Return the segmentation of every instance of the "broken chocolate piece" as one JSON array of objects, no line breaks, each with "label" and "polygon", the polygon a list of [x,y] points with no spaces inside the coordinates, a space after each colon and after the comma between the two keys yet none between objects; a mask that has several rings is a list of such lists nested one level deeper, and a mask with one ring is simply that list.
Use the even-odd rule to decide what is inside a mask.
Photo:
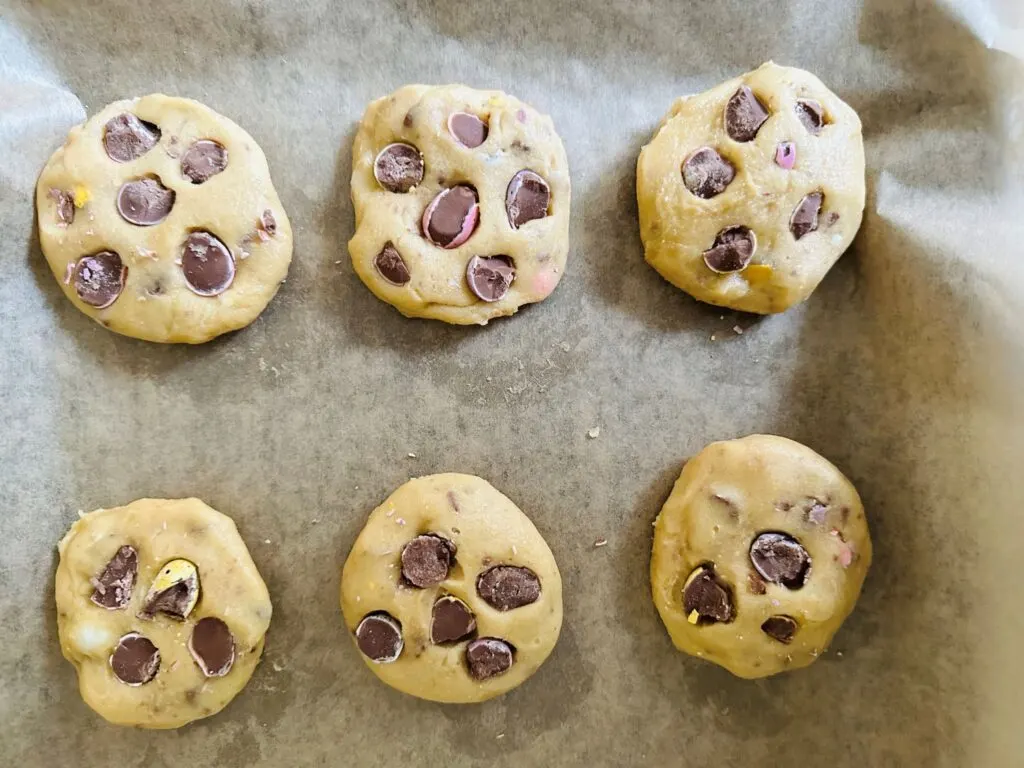
[{"label": "broken chocolate piece", "polygon": [[761,576],[769,582],[783,585],[791,589],[798,589],[805,584],[811,565],[811,558],[802,545],[795,539],[787,534],[775,532],[766,532],[756,537],[751,545],[749,553],[752,564]]},{"label": "broken chocolate piece", "polygon": [[374,163],[374,175],[378,183],[386,190],[396,193],[406,193],[416,186],[424,179],[424,163],[422,155],[416,147],[405,143],[394,143],[384,147],[377,156]]},{"label": "broken chocolate piece", "polygon": [[380,275],[388,282],[399,286],[407,284],[411,278],[410,271],[399,253],[391,241],[388,241],[374,259],[374,265]]},{"label": "broken chocolate piece", "polygon": [[484,637],[473,641],[466,647],[466,659],[470,675],[479,682],[501,674],[509,670],[513,662],[514,650],[512,646],[501,639],[490,637]]},{"label": "broken chocolate piece", "polygon": [[85,303],[97,309],[103,309],[113,304],[122,293],[129,270],[123,263],[119,255],[112,251],[102,251],[95,254],[84,256],[74,265],[71,280],[80,299]]},{"label": "broken chocolate piece", "polygon": [[725,110],[725,125],[726,131],[731,138],[738,142],[749,142],[755,138],[760,128],[769,117],[768,111],[748,86],[744,85],[739,88],[728,101]]},{"label": "broken chocolate piece", "polygon": [[75,214],[74,199],[72,193],[57,189],[50,189],[48,194],[50,198],[54,200],[55,204],[55,216],[56,222],[61,228],[66,228],[73,223]]},{"label": "broken chocolate piece", "polygon": [[161,131],[156,125],[142,120],[130,113],[123,113],[108,121],[105,126],[103,142],[107,155],[116,162],[128,162],[142,156],[156,145],[161,136]]},{"label": "broken chocolate piece", "polygon": [[188,648],[193,658],[206,677],[222,677],[230,671],[235,659],[235,643],[232,633],[225,622],[215,617],[204,617],[197,622],[188,641]]},{"label": "broken chocolate piece", "polygon": [[423,534],[413,539],[404,546],[401,555],[401,567],[402,575],[409,584],[421,588],[431,587],[446,580],[455,555],[455,547],[452,542],[436,534]]},{"label": "broken chocolate piece", "polygon": [[774,160],[777,165],[786,170],[790,170],[794,167],[796,159],[796,145],[792,142],[786,141],[778,144],[776,151]]},{"label": "broken chocolate piece", "polygon": [[477,226],[479,215],[479,207],[477,193],[473,187],[466,185],[459,185],[444,190],[437,195],[424,211],[421,223],[424,236],[433,244],[446,249],[456,248],[467,241]]},{"label": "broken chocolate piece", "polygon": [[485,302],[494,302],[503,298],[507,293],[515,277],[515,268],[513,260],[509,256],[499,255],[490,257],[475,256],[471,258],[467,265],[466,276],[467,283],[472,293]]},{"label": "broken chocolate piece", "polygon": [[235,261],[230,251],[224,243],[211,233],[204,231],[196,231],[189,234],[182,247],[181,265],[188,288],[198,295],[208,297],[216,296],[224,292],[232,284],[235,274]]},{"label": "broken chocolate piece", "polygon": [[540,598],[541,584],[536,574],[528,568],[520,566],[496,565],[481,573],[477,580],[477,591],[481,598],[495,609],[504,612],[534,603]]},{"label": "broken chocolate piece", "polygon": [[488,134],[488,124],[475,115],[464,112],[455,112],[448,118],[448,128],[453,137],[461,144],[468,148],[475,148],[479,146],[485,141]]},{"label": "broken chocolate piece", "polygon": [[694,151],[684,160],[681,169],[685,187],[694,195],[703,199],[710,199],[724,192],[735,176],[735,167],[712,147],[703,147]]},{"label": "broken chocolate piece", "polygon": [[404,647],[401,625],[398,621],[385,612],[376,612],[365,616],[360,622],[355,631],[358,646],[361,652],[376,663],[391,663],[398,659]]},{"label": "broken chocolate piece", "polygon": [[797,99],[795,110],[798,118],[808,132],[814,135],[819,135],[826,121],[823,108],[821,104],[815,100],[809,99]]},{"label": "broken chocolate piece", "polygon": [[122,682],[131,686],[140,686],[151,681],[156,675],[160,666],[160,653],[156,646],[147,638],[138,633],[132,632],[121,637],[109,660],[113,674]]},{"label": "broken chocolate piece", "polygon": [[818,229],[818,220],[823,202],[823,193],[819,191],[806,195],[795,208],[791,216],[789,227],[794,238],[798,240],[804,236]]},{"label": "broken chocolate piece", "polygon": [[177,620],[187,619],[199,599],[200,585],[197,567],[186,559],[174,559],[165,564],[155,578],[146,596],[141,616],[149,619],[157,613],[163,613]]},{"label": "broken chocolate piece", "polygon": [[167,188],[157,179],[146,178],[127,182],[121,186],[116,202],[116,207],[120,215],[128,222],[140,226],[152,226],[164,220],[171,211],[175,200],[175,192]]},{"label": "broken chocolate piece", "polygon": [[90,580],[95,589],[90,599],[93,603],[101,607],[112,610],[124,608],[130,602],[138,570],[138,557],[135,549],[129,545],[122,545],[107,564],[100,575]]},{"label": "broken chocolate piece", "polygon": [[272,211],[266,208],[262,213],[258,221],[257,228],[257,235],[261,241],[265,242],[276,235],[277,231],[277,223]]},{"label": "broken chocolate piece", "polygon": [[514,230],[533,220],[547,217],[550,200],[550,189],[546,181],[538,174],[529,170],[520,170],[511,180],[506,191],[506,208],[509,221]]},{"label": "broken chocolate piece", "polygon": [[433,605],[430,630],[431,642],[435,644],[453,643],[458,642],[474,634],[476,630],[476,620],[470,608],[461,600],[453,596],[447,595],[438,599]]},{"label": "broken chocolate piece", "polygon": [[713,271],[722,274],[741,271],[748,266],[757,248],[757,239],[755,233],[747,227],[742,225],[735,225],[722,230],[717,235],[711,248],[703,252],[703,259],[707,267]]},{"label": "broken chocolate piece", "polygon": [[688,618],[696,614],[695,619],[690,623],[703,624],[718,622],[728,623],[735,619],[731,589],[715,577],[713,566],[703,565],[695,569],[686,580],[683,590],[683,608]]},{"label": "broken chocolate piece", "polygon": [[182,157],[180,164],[182,174],[193,184],[202,184],[215,175],[220,173],[226,169],[228,162],[227,148],[215,141],[203,139],[192,144]]},{"label": "broken chocolate piece", "polygon": [[798,624],[793,618],[784,615],[770,617],[763,622],[761,626],[762,630],[768,635],[781,643],[788,644],[793,640],[798,628]]}]

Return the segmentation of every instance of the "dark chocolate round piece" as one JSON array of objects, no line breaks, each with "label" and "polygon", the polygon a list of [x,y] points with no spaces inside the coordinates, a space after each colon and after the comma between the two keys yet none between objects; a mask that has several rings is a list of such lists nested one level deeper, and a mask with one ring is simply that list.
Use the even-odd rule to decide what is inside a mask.
[{"label": "dark chocolate round piece", "polygon": [[167,188],[157,179],[145,178],[124,183],[119,192],[116,203],[117,210],[127,222],[140,226],[149,226],[159,223],[171,212],[175,199],[175,192]]},{"label": "dark chocolate round piece", "polygon": [[221,677],[229,672],[235,660],[235,643],[232,633],[225,622],[215,617],[204,617],[198,621],[193,629],[188,645],[191,655],[206,677]]},{"label": "dark chocolate round piece", "polygon": [[798,624],[793,618],[783,615],[769,617],[761,625],[762,630],[768,635],[781,643],[788,644],[792,641],[798,629]]},{"label": "dark chocolate round piece", "polygon": [[101,574],[91,580],[94,590],[90,598],[93,603],[101,607],[114,610],[123,608],[130,602],[138,570],[138,560],[136,550],[129,545],[122,545],[107,564]]},{"label": "dark chocolate round piece", "polygon": [[393,143],[381,150],[374,161],[374,174],[377,181],[384,189],[396,193],[406,193],[421,182],[424,176],[424,163],[422,155],[416,147],[403,143]]},{"label": "dark chocolate round piece", "polygon": [[724,583],[717,579],[711,566],[705,564],[691,574],[684,586],[683,593],[684,610],[688,617],[696,611],[698,624],[720,622],[729,623],[735,618],[731,590]]},{"label": "dark chocolate round piece", "polygon": [[707,267],[713,271],[722,274],[740,271],[748,266],[757,248],[757,241],[755,233],[747,227],[740,225],[725,228],[718,233],[712,247],[703,253],[703,259]]},{"label": "dark chocolate round piece", "polygon": [[113,674],[121,681],[132,686],[140,686],[151,681],[156,675],[160,666],[160,653],[156,646],[147,638],[138,633],[132,632],[121,637],[109,661]]},{"label": "dark chocolate round piece", "polygon": [[449,117],[448,124],[449,131],[458,142],[468,148],[475,148],[479,146],[485,141],[488,134],[488,124],[475,115],[464,112],[456,112]]},{"label": "dark chocolate round piece", "polygon": [[410,272],[403,259],[391,241],[387,241],[374,260],[374,265],[378,272],[386,281],[399,286],[407,284],[411,278]]},{"label": "dark chocolate round piece", "polygon": [[775,532],[766,532],[756,537],[750,547],[749,556],[754,567],[766,581],[783,585],[791,589],[803,587],[811,566],[811,558],[802,545],[794,538],[786,534]]},{"label": "dark chocolate round piece", "polygon": [[[183,573],[179,573],[170,577],[175,580],[158,592],[151,586],[141,613],[142,617],[151,618],[159,612],[180,621],[185,620],[192,611],[198,600],[200,587],[199,583],[198,572],[193,564],[178,560],[174,563],[182,563],[190,568]],[[154,585],[158,589],[163,585]],[[168,584],[166,579],[163,583]]]},{"label": "dark chocolate round piece", "polygon": [[437,195],[424,211],[421,224],[425,237],[433,244],[446,249],[455,248],[467,241],[476,228],[479,217],[479,206],[476,189],[467,185],[459,185],[444,190]]},{"label": "dark chocolate round piece", "polygon": [[119,162],[129,162],[143,155],[155,146],[161,136],[161,131],[156,125],[141,120],[131,113],[123,113],[106,122],[103,140],[105,151],[112,160]]},{"label": "dark chocolate round piece", "polygon": [[514,650],[511,645],[501,639],[490,637],[483,637],[469,643],[466,649],[466,660],[470,675],[479,682],[506,672],[511,667],[513,662]]},{"label": "dark chocolate round piece", "polygon": [[823,192],[814,192],[804,197],[793,211],[789,225],[790,230],[794,238],[798,240],[808,234],[817,230],[819,225],[819,216],[823,202]]},{"label": "dark chocolate round piece", "polygon": [[80,299],[85,303],[97,309],[103,309],[113,304],[122,293],[129,270],[123,263],[119,255],[112,251],[102,251],[94,254],[81,257],[75,265],[72,273],[71,280]]},{"label": "dark chocolate round piece", "polygon": [[814,135],[819,135],[825,123],[825,118],[823,106],[818,101],[811,99],[799,99],[796,103],[795,110],[798,118],[808,132]]},{"label": "dark chocolate round piece", "polygon": [[513,229],[517,229],[530,221],[547,217],[550,200],[550,188],[546,181],[538,174],[529,170],[521,170],[511,179],[506,192],[506,206],[509,222]]},{"label": "dark chocolate round piece", "polygon": [[187,286],[195,293],[201,296],[215,296],[221,294],[232,284],[235,274],[235,261],[227,246],[213,234],[203,231],[195,231],[188,235],[182,248],[181,265]]},{"label": "dark chocolate round piece", "polygon": [[683,163],[681,169],[685,187],[694,195],[703,199],[710,199],[722,193],[733,180],[735,176],[735,167],[714,149],[710,147],[702,147],[689,155]]},{"label": "dark chocolate round piece", "polygon": [[366,615],[360,622],[355,631],[358,646],[361,652],[376,663],[391,663],[398,659],[404,647],[401,625],[398,621],[384,611]]},{"label": "dark chocolate round piece", "polygon": [[450,541],[436,534],[425,534],[416,537],[405,545],[401,553],[401,572],[406,581],[411,585],[422,588],[430,587],[440,583],[448,578],[449,570],[454,559],[455,547]]},{"label": "dark chocolate round piece", "polygon": [[182,174],[194,184],[202,184],[213,176],[220,173],[226,169],[228,162],[227,148],[215,141],[203,139],[192,144],[182,157],[180,165]]},{"label": "dark chocolate round piece", "polygon": [[448,595],[439,598],[433,605],[430,630],[431,642],[435,644],[453,643],[458,642],[474,634],[476,630],[476,620],[470,608],[461,600],[453,596]]},{"label": "dark chocolate round piece", "polygon": [[509,256],[499,255],[490,257],[475,256],[471,258],[467,265],[466,277],[469,288],[478,298],[486,302],[494,302],[503,298],[507,293],[515,277],[515,268],[513,260]]},{"label": "dark chocolate round piece", "polygon": [[728,101],[725,111],[725,127],[728,134],[732,139],[738,142],[749,142],[755,138],[760,128],[769,117],[768,111],[749,87],[744,85],[739,88]]},{"label": "dark chocolate round piece", "polygon": [[539,579],[533,571],[526,567],[506,565],[496,565],[481,573],[477,580],[477,591],[481,598],[490,605],[500,611],[507,611],[534,603],[540,598],[541,586]]}]

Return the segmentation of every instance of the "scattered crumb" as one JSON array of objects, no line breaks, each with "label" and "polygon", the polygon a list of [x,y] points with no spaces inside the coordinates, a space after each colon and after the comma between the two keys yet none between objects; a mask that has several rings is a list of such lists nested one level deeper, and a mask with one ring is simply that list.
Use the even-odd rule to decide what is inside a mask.
[{"label": "scattered crumb", "polygon": [[742,335],[744,331],[743,330],[740,326],[736,325],[731,329],[738,335]]},{"label": "scattered crumb", "polygon": [[836,651],[836,654],[835,654],[838,658],[842,658],[843,656],[843,652],[841,651]]},{"label": "scattered crumb", "polygon": [[596,426],[592,428],[587,432],[588,438],[592,439],[596,439],[600,434],[600,427]]},{"label": "scattered crumb", "polygon": [[504,738],[505,734],[503,733],[499,733],[496,737],[497,739],[501,739]]},{"label": "scattered crumb", "polygon": [[716,340],[716,336],[717,335],[713,334],[710,337],[711,342]]},{"label": "scattered crumb", "polygon": [[417,455],[415,453],[411,452],[410,451],[407,455],[408,457],[413,459],[417,458]]},{"label": "scattered crumb", "polygon": [[486,379],[486,381],[490,382],[492,381],[492,377],[491,376],[487,376]]},{"label": "scattered crumb", "polygon": [[727,707],[723,708],[723,709],[721,714],[724,716],[728,716],[731,710]]},{"label": "scattered crumb", "polygon": [[269,544],[273,543],[271,541],[271,539],[266,539],[265,538],[264,543],[269,545]]},{"label": "scattered crumb", "polygon": [[719,318],[719,320],[725,320],[724,315],[720,315]]},{"label": "scattered crumb", "polygon": [[567,342],[563,341],[559,345],[563,352],[569,352],[571,349],[571,345]]},{"label": "scattered crumb", "polygon": [[260,357],[258,361],[259,368],[261,372],[266,371],[268,366],[264,358]]},{"label": "scattered crumb", "polygon": [[311,520],[311,524],[317,524],[320,522],[319,518],[314,518]]},{"label": "scattered crumb", "polygon": [[602,538],[597,540],[593,543],[594,548],[598,548],[606,546],[608,542],[606,538]]},{"label": "scattered crumb", "polygon": [[335,260],[334,263],[335,265],[339,265],[342,264],[342,260]]},{"label": "scattered crumb", "polygon": [[272,667],[275,672],[280,672],[282,671],[286,668],[275,661],[272,661]]},{"label": "scattered crumb", "polygon": [[514,545],[513,544],[512,549],[513,556],[516,556],[518,553],[517,547]]},{"label": "scattered crumb", "polygon": [[406,523],[404,519],[405,518],[396,518],[396,523],[401,526],[404,526]]}]

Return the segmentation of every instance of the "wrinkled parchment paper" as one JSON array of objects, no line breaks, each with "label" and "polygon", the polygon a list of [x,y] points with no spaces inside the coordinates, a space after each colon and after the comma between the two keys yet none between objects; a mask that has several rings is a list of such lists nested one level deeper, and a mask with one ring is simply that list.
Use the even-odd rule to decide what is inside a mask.
[{"label": "wrinkled parchment paper", "polygon": [[[553,0],[460,4],[437,0],[198,2],[0,0],[0,678],[0,764],[15,766],[517,766],[596,765],[1017,766],[1024,762],[1020,714],[1024,516],[1021,310],[1024,287],[1024,7],[1015,1],[883,0],[789,3]],[[197,98],[241,123],[262,145],[295,229],[295,264],[277,299],[251,328],[198,348],[158,346],[115,336],[76,311],[61,295],[39,252],[31,201],[36,174],[71,126],[112,100],[156,91]],[[566,143],[573,175],[572,251],[567,276],[551,300],[479,330],[406,319],[373,297],[354,275],[345,247],[353,226],[348,187],[351,138],[366,103],[406,82],[505,88],[551,115]],[[672,100],[769,60],[812,69],[863,117],[868,161],[868,209],[860,237],[808,303],[778,317],[758,319],[699,305],[663,281],[641,258],[634,192],[635,157]],[[771,431],[803,441],[836,462],[859,487],[869,512],[877,556],[861,601],[827,655],[807,671],[753,683],[674,652],[647,594],[651,524],[684,460],[712,439]],[[275,611],[263,662],[246,690],[221,714],[172,733],[109,727],[84,705],[56,640],[52,587],[58,540],[79,512],[150,496],[198,496],[235,518],[272,593]],[[565,584],[565,626],[556,652],[533,679],[503,699],[472,707],[438,706],[395,693],[375,681],[344,633],[337,599],[340,566],[368,511],[409,476],[441,471],[475,472],[491,481],[531,515],[558,558]]]}]

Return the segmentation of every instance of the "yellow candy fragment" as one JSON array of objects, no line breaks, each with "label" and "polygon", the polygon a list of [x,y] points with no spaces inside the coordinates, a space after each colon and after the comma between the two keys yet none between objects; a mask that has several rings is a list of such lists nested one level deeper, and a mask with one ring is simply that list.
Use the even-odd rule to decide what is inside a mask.
[{"label": "yellow candy fragment", "polygon": [[76,208],[81,208],[93,198],[88,188],[81,184],[76,184],[74,188],[73,201]]},{"label": "yellow candy fragment", "polygon": [[751,283],[764,282],[771,278],[774,269],[770,265],[755,264],[747,267],[742,273],[746,280]]},{"label": "yellow candy fragment", "polygon": [[690,612],[687,618],[689,623],[695,625],[699,622],[699,612],[695,609]]},{"label": "yellow candy fragment", "polygon": [[151,616],[159,612],[183,620],[188,617],[198,601],[199,593],[199,583],[198,570],[194,564],[184,559],[175,559],[166,563],[155,578],[146,596],[144,607],[144,613]]}]

